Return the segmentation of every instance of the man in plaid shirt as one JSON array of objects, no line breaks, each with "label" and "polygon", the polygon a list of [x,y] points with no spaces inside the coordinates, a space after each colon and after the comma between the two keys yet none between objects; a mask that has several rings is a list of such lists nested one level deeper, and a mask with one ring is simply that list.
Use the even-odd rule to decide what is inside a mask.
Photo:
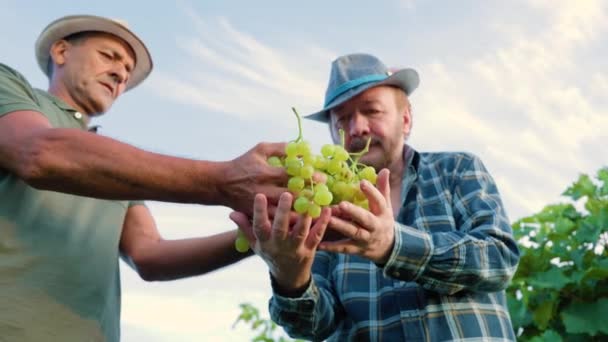
[{"label": "man in plaid shirt", "polygon": [[[315,340],[348,341],[496,341],[516,340],[503,293],[517,267],[519,253],[495,183],[479,158],[467,153],[419,153],[405,143],[412,127],[411,107],[408,98],[420,82],[416,70],[406,69],[391,72],[373,55],[353,54],[338,58],[333,64],[324,109],[307,117],[329,123],[334,142],[338,142],[338,129],[345,130],[345,145],[349,151],[360,151],[371,136],[371,150],[359,161],[380,170],[376,187],[365,181],[360,184],[369,201],[369,211],[344,202],[322,214],[314,223],[309,217],[301,217],[292,227],[288,218],[293,196],[284,193],[271,223],[265,197],[259,194],[255,199],[253,225],[239,212],[230,216],[249,237],[255,252],[263,258],[269,266],[273,291],[270,306],[271,317],[293,337]],[[340,240],[321,241],[327,227],[343,236]]]}]

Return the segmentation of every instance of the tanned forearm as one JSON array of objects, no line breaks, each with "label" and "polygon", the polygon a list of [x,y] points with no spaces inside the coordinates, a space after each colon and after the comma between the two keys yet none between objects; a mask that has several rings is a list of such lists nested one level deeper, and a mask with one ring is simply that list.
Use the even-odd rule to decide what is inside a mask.
[{"label": "tanned forearm", "polygon": [[140,276],[147,281],[153,281],[170,280],[199,275],[207,273],[234,263],[251,255],[251,251],[247,253],[237,252],[234,247],[234,242],[236,238],[236,230],[207,237],[176,240],[162,240],[144,248],[140,248],[138,253],[132,257],[134,263]]},{"label": "tanned forearm", "polygon": [[162,155],[145,151],[109,138],[73,129],[49,129],[35,135],[26,143],[12,149],[13,153],[7,158],[16,158],[8,165],[18,165],[14,172],[32,186],[41,189],[71,193],[77,195],[116,200],[144,199],[188,203],[213,204],[225,204],[219,192],[226,163],[198,161]]}]

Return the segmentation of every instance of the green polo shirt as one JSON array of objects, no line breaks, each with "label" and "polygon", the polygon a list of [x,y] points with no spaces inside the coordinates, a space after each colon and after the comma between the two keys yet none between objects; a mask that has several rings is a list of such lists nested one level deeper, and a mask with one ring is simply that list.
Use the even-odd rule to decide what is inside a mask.
[{"label": "green polo shirt", "polygon": [[[35,189],[11,173],[0,168],[0,341],[120,341],[120,305],[119,242],[124,218],[128,207],[137,202],[103,200]],[[62,101],[44,91],[32,88],[21,74],[0,63],[0,117],[22,109],[42,112],[54,127],[87,129],[81,115]]]}]

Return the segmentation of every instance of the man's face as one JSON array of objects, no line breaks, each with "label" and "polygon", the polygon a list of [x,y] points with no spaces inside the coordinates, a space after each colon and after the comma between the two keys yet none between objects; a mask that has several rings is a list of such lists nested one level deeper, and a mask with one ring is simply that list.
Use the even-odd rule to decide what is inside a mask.
[{"label": "man's face", "polygon": [[[368,139],[371,138],[370,151],[362,157],[359,162],[372,166],[377,170],[391,166],[401,161],[404,141],[411,128],[411,119],[409,107],[405,104],[406,100],[401,90],[386,86],[379,86],[367,90],[330,111],[330,127],[334,143],[340,143],[339,128],[345,131],[345,147],[350,152],[357,152],[363,150]],[[400,105],[398,105],[398,96],[402,96]]]},{"label": "man's face", "polygon": [[[53,79],[61,84],[68,96],[79,109],[90,115],[101,114],[108,110],[119,95],[123,93],[125,89],[135,62],[134,55],[129,46],[122,40],[112,35],[100,33],[92,35],[74,42],[61,41],[54,44],[52,50],[56,66]],[[59,49],[55,48],[59,43]]]}]

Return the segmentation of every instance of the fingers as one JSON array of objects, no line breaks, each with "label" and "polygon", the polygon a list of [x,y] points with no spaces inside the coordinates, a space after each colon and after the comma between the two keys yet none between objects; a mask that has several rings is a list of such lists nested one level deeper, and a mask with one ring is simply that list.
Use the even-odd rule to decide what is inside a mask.
[{"label": "fingers", "polygon": [[382,195],[386,200],[386,203],[388,207],[392,209],[391,197],[390,190],[390,172],[389,170],[385,168],[380,171],[378,175],[377,182],[377,187]]},{"label": "fingers", "polygon": [[[362,180],[360,185],[360,189],[365,195],[368,200],[370,210],[373,214],[378,215],[384,212],[387,208],[387,199],[382,196],[384,195],[369,182],[365,180]],[[390,202],[390,198],[388,198],[388,202]]]},{"label": "fingers", "polygon": [[[289,223],[290,225],[294,225],[297,221],[299,217],[299,216],[296,212],[292,211],[290,211],[289,216]],[[273,205],[271,205],[268,207],[270,219],[273,220],[274,220],[274,218],[277,214],[277,207]],[[278,203],[278,198],[277,201]]]},{"label": "fingers", "polygon": [[288,192],[288,189],[283,187],[273,186],[272,187],[268,186],[270,187],[265,187],[262,192],[266,195],[267,198],[269,203],[270,203],[274,206],[278,203],[280,198],[283,193]]},{"label": "fingers", "polygon": [[[367,210],[357,206],[349,202],[344,202],[344,201],[339,204],[339,206],[343,214],[349,221],[353,221],[357,223],[366,230],[370,231],[374,230],[374,222],[375,218],[374,214]],[[338,221],[348,222],[345,220],[343,220],[337,217],[332,217],[330,224],[333,225],[334,221]]]},{"label": "fingers", "polygon": [[310,230],[307,239],[306,238],[305,246],[310,249],[315,249],[319,244],[322,240],[324,236],[331,217],[331,209],[327,208],[323,208],[321,214],[317,219],[313,226]]},{"label": "fingers", "polygon": [[272,231],[271,235],[276,238],[280,240],[284,240],[287,238],[289,230],[289,220],[292,202],[292,196],[289,192],[285,192],[280,197],[275,216],[272,225]]},{"label": "fingers", "polygon": [[285,148],[287,144],[286,142],[282,142],[278,143],[259,143],[256,147],[265,157],[274,156],[281,156],[285,155]]},{"label": "fingers", "polygon": [[318,249],[319,250],[336,253],[348,254],[353,255],[357,255],[361,254],[361,249],[354,241],[350,240],[342,240],[338,241],[328,242],[323,242],[319,244]]},{"label": "fingers", "polygon": [[257,194],[254,199],[253,220],[253,232],[256,238],[260,241],[265,241],[269,239],[270,235],[270,230],[271,224],[268,217],[267,208],[267,201],[265,195],[261,194]]},{"label": "fingers", "polygon": [[247,215],[241,212],[235,212],[230,212],[229,217],[238,227],[245,235],[250,242],[256,240],[253,232],[252,225]]},{"label": "fingers", "polygon": [[312,177],[315,184],[320,183],[321,183],[325,184],[327,181],[327,177],[325,173],[321,172],[314,172]]},{"label": "fingers", "polygon": [[301,215],[298,219],[292,230],[291,235],[294,243],[297,245],[301,244],[306,238],[309,235],[312,218],[308,215]]},{"label": "fingers", "polygon": [[329,222],[329,226],[331,230],[336,232],[354,241],[360,242],[364,242],[370,239],[371,233],[367,230],[358,225],[354,224],[350,221],[343,220],[339,218],[331,217]]}]

